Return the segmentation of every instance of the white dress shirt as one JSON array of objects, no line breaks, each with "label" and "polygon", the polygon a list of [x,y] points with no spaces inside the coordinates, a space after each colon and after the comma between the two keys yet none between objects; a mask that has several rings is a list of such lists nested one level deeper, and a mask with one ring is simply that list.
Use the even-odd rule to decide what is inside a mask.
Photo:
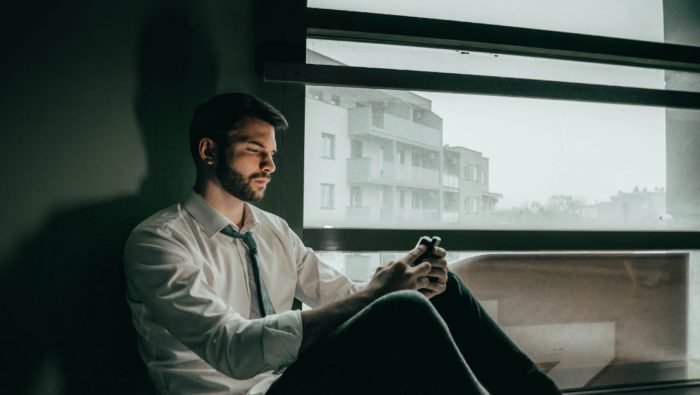
[{"label": "white dress shirt", "polygon": [[[320,260],[313,251],[305,246],[283,219],[245,203],[244,226],[240,229],[193,192],[184,203],[174,205],[151,216],[134,229],[125,247],[125,268],[127,283],[127,300],[131,309],[133,324],[139,336],[139,350],[157,390],[167,394],[263,394],[287,366],[296,360],[303,335],[300,311],[290,310],[295,296],[312,307],[338,300],[356,291],[359,286]],[[247,270],[249,255],[243,242],[220,233],[221,229],[230,225],[239,232],[252,231],[258,246],[260,274],[277,313],[259,319],[248,319],[251,301]]]}]

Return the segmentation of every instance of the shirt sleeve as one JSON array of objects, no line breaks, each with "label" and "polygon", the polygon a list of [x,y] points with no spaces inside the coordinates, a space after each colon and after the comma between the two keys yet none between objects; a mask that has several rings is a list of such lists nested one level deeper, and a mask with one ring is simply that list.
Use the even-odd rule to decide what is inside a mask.
[{"label": "shirt sleeve", "polygon": [[319,258],[317,254],[310,248],[306,247],[298,236],[287,225],[286,230],[288,239],[291,243],[295,261],[297,265],[297,284],[295,296],[310,307],[318,307],[341,299],[363,288],[367,283],[355,283],[345,275],[332,267]]},{"label": "shirt sleeve", "polygon": [[262,372],[279,369],[293,362],[297,357],[302,338],[301,316],[299,311],[288,311],[258,319],[245,319],[230,306],[208,285],[201,267],[195,264],[192,251],[184,237],[167,228],[142,228],[134,231],[127,242],[125,250],[125,269],[129,299],[144,305],[153,318],[176,338],[214,368],[235,379],[248,379]]}]

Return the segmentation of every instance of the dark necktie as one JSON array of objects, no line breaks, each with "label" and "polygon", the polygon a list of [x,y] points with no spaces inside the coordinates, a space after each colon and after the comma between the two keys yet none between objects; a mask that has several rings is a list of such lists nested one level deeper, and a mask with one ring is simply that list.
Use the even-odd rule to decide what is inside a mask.
[{"label": "dark necktie", "polygon": [[235,231],[230,225],[220,231],[222,233],[233,238],[241,239],[248,249],[249,257],[249,273],[252,273],[253,278],[253,282],[248,281],[251,285],[251,291],[255,296],[256,301],[251,301],[251,318],[256,318],[263,317],[270,314],[274,314],[274,308],[264,284],[261,280],[258,261],[257,245],[251,232],[240,233]]}]

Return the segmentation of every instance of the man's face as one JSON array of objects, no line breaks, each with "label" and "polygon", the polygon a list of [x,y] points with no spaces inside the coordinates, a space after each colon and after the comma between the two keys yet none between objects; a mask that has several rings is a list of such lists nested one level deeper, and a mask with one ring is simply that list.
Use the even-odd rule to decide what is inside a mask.
[{"label": "man's face", "polygon": [[274,130],[273,126],[266,122],[258,119],[250,119],[242,128],[232,134],[229,145],[219,148],[219,160],[216,165],[216,174],[223,188],[230,194],[244,201],[259,201],[263,197],[266,186],[276,168],[273,159],[277,149]]}]

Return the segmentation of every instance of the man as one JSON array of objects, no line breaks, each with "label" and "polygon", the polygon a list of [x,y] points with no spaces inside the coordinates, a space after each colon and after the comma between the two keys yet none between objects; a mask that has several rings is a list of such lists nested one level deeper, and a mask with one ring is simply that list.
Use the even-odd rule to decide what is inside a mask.
[{"label": "man", "polygon": [[[288,125],[281,113],[268,104],[250,95],[236,93],[216,96],[196,109],[190,129],[190,144],[197,171],[194,191],[185,201],[153,215],[135,228],[125,247],[125,267],[128,286],[127,297],[139,339],[139,349],[158,391],[169,394],[443,394],[558,394],[557,388],[499,330],[456,276],[448,272],[443,248],[435,248],[431,259],[415,262],[425,247],[415,248],[401,259],[379,268],[367,284],[357,285],[321,261],[280,218],[248,203],[261,199],[275,169],[276,131],[283,131]],[[306,311],[290,310],[295,297],[314,308]]]}]

